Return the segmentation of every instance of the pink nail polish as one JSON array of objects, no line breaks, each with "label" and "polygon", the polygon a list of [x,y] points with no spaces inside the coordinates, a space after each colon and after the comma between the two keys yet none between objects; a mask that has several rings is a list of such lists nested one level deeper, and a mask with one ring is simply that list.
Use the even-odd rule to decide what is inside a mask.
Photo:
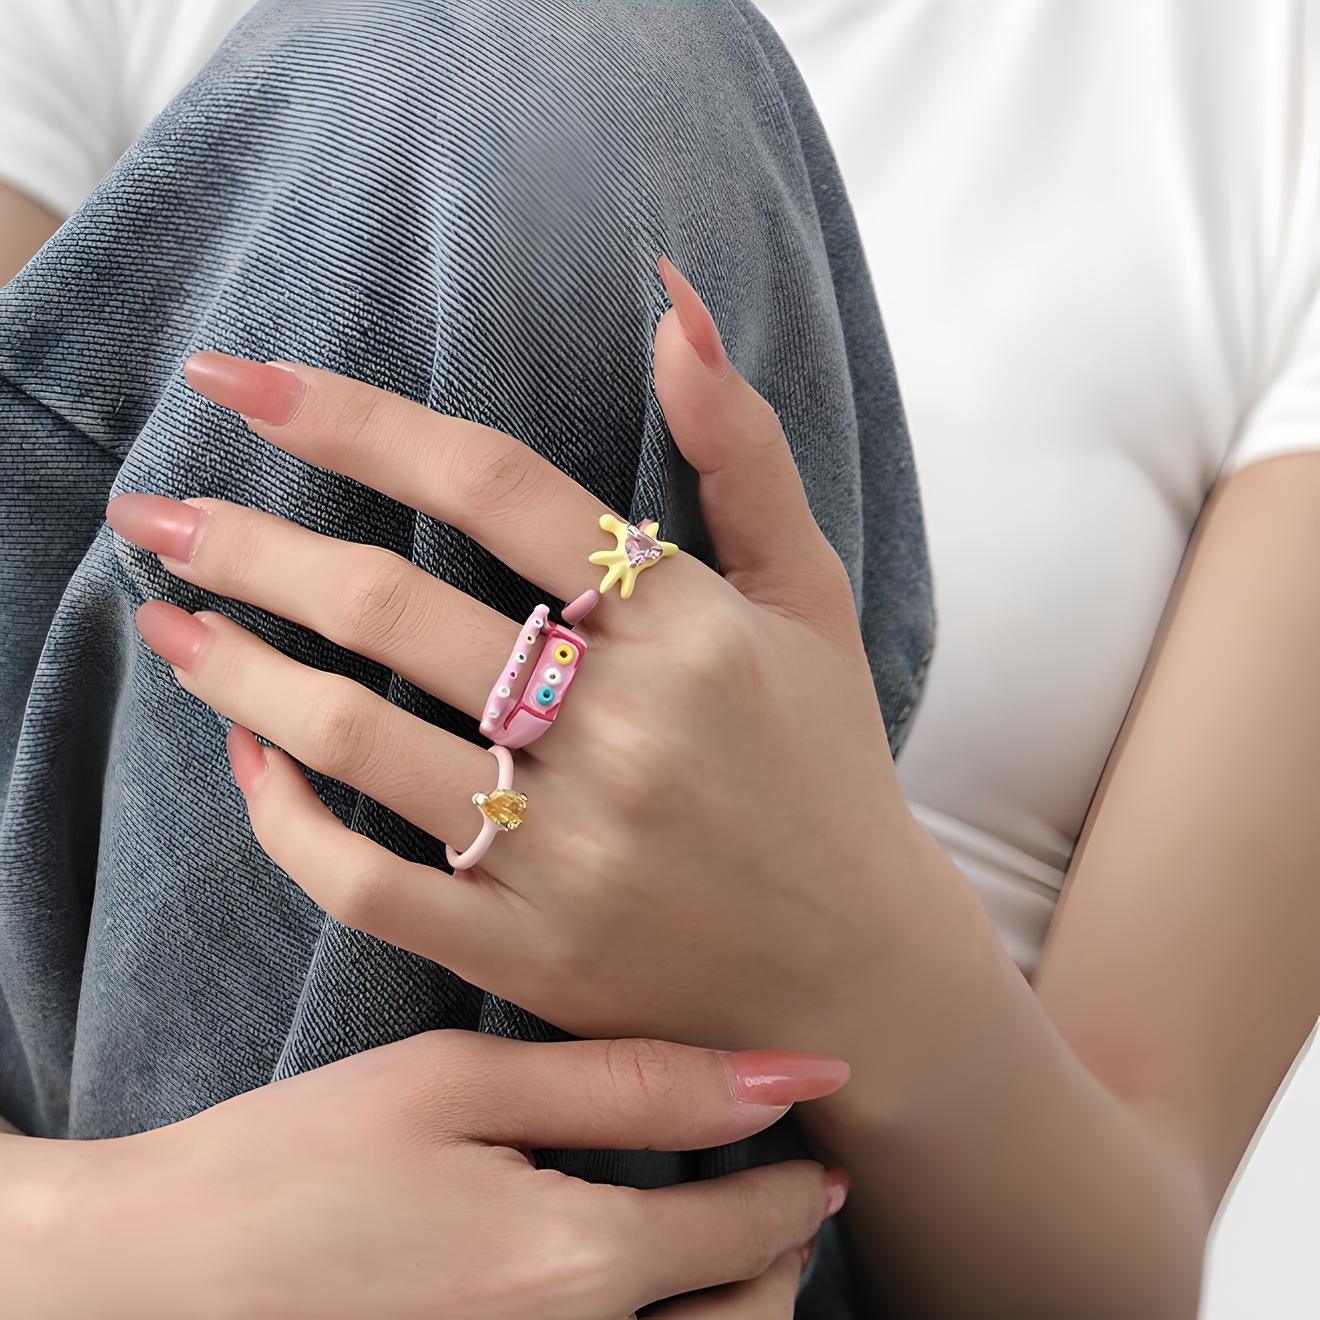
[{"label": "pink nail polish", "polygon": [[756,1104],[783,1106],[828,1095],[836,1091],[849,1079],[850,1066],[842,1060],[831,1056],[800,1053],[783,1050],[761,1050],[732,1053],[724,1056],[734,1096],[740,1101]]},{"label": "pink nail polish", "polygon": [[135,616],[136,626],[146,645],[168,663],[186,671],[196,663],[211,635],[207,626],[185,610],[164,601],[150,600],[139,607]]},{"label": "pink nail polish", "polygon": [[208,516],[205,510],[163,496],[133,493],[121,495],[109,501],[106,507],[106,520],[113,530],[125,539],[146,550],[165,557],[186,562],[190,560],[195,552],[201,530]]},{"label": "pink nail polish", "polygon": [[226,737],[227,751],[235,781],[245,798],[250,798],[263,782],[269,769],[269,760],[266,750],[250,731],[238,725],[231,725]]},{"label": "pink nail polish", "polygon": [[194,354],[184,362],[184,377],[194,390],[216,403],[255,420],[277,426],[288,425],[299,411],[308,391],[307,383],[290,369],[215,352],[207,351]]},{"label": "pink nail polish", "polygon": [[711,371],[720,374],[729,363],[717,328],[709,310],[692,285],[665,256],[661,255],[658,261],[658,270],[686,338],[702,361]]},{"label": "pink nail polish", "polygon": [[595,589],[589,589],[565,605],[560,615],[567,626],[573,627],[589,614],[600,601],[600,595]]},{"label": "pink nail polish", "polygon": [[826,1195],[826,1203],[824,1218],[830,1218],[841,1210],[847,1199],[850,1186],[849,1175],[841,1168],[827,1170],[824,1176]]}]

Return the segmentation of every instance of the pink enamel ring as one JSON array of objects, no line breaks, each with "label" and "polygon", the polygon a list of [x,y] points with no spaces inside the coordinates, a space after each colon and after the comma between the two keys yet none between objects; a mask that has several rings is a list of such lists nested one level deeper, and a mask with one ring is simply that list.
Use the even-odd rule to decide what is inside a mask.
[{"label": "pink enamel ring", "polygon": [[471,868],[484,857],[497,833],[513,831],[521,825],[528,803],[527,796],[512,789],[514,767],[511,753],[501,745],[488,748],[498,764],[497,785],[489,794],[479,793],[472,797],[473,804],[479,808],[484,819],[478,836],[466,850],[459,852],[450,845],[446,845],[446,859],[454,872]]},{"label": "pink enamel ring", "polygon": [[492,689],[484,708],[479,730],[495,744],[512,749],[525,747],[546,732],[553,724],[588,646],[570,625],[579,622],[599,602],[599,594],[592,589],[564,608],[564,624],[550,622],[548,605],[538,604],[526,621],[502,673]]}]

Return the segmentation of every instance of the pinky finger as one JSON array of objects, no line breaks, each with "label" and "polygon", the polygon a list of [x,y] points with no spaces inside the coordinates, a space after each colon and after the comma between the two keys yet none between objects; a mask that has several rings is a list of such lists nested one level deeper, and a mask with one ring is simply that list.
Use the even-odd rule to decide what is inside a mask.
[{"label": "pinky finger", "polygon": [[749,1280],[691,1294],[649,1307],[640,1313],[644,1320],[792,1320],[799,1286],[809,1255],[809,1245],[783,1253],[762,1275]]},{"label": "pinky finger", "polygon": [[344,825],[321,801],[298,763],[280,748],[263,746],[249,730],[234,724],[229,730],[227,745],[235,780],[246,801],[253,833],[264,851],[314,902],[338,921],[445,965],[470,982],[486,987],[499,950],[523,946],[519,896],[488,879],[452,877],[437,869],[406,860]]}]

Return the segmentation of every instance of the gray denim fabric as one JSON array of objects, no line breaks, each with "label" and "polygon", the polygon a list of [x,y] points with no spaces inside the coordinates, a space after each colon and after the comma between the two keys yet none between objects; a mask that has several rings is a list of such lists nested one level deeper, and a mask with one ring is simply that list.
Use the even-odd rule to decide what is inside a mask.
[{"label": "gray denim fabric", "polygon": [[[892,746],[902,741],[933,641],[933,612],[920,506],[895,378],[846,196],[807,94],[772,31],[744,0],[265,0],[0,299],[0,535],[0,776],[0,1110],[31,1134],[92,1139],[170,1124],[237,1093],[426,1028],[459,1026],[537,1040],[558,1030],[427,962],[328,920],[255,846],[223,752],[225,721],[184,692],[134,634],[132,612],[148,596],[222,610],[300,660],[348,675],[440,725],[475,737],[471,722],[381,668],[279,619],[186,586],[103,526],[104,501],[122,490],[223,497],[287,516],[326,534],[383,544],[517,619],[539,593],[454,530],[345,479],[282,454],[185,388],[179,365],[197,348],[314,363],[515,434],[619,510],[657,512],[667,536],[710,559],[690,472],[677,457],[650,386],[652,329],[666,305],[653,260],[665,250],[708,299],[734,362],[781,413],[816,516],[850,569]],[[589,1179],[653,1185],[719,1173],[800,1151],[789,1121],[753,1141],[699,1154],[558,1152],[546,1160]],[[356,791],[316,776],[316,787],[343,819],[407,857],[441,864],[442,847]],[[849,1315],[828,1243],[799,1308],[802,1315]]]}]

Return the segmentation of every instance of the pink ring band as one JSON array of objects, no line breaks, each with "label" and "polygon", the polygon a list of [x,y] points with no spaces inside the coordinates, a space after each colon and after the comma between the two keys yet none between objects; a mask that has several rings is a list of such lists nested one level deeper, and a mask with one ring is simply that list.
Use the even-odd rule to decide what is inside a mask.
[{"label": "pink ring band", "polygon": [[564,611],[565,625],[549,621],[549,606],[538,604],[526,621],[505,666],[486,701],[480,725],[481,732],[495,744],[512,749],[525,747],[546,732],[554,722],[587,648],[587,644],[568,624],[578,622],[599,602],[599,594],[590,590],[569,604]]},{"label": "pink ring band", "polygon": [[[460,853],[450,845],[446,845],[446,858],[451,868],[456,872],[470,868],[479,862],[488,850],[497,833],[501,832],[499,826],[483,813],[483,823],[479,833],[471,845]],[[497,783],[494,791],[512,789],[514,770],[512,754],[503,746],[490,746],[489,750],[496,760],[498,767]]]}]

